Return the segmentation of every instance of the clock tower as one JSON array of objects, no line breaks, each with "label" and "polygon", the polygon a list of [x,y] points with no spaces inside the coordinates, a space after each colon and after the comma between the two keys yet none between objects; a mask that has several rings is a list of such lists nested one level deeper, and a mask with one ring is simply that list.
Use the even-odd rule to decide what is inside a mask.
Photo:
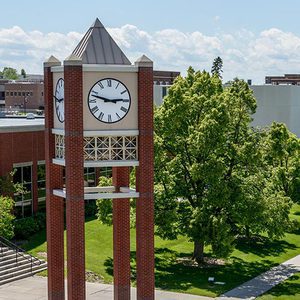
[{"label": "clock tower", "polygon": [[[113,199],[113,239],[114,299],[130,300],[130,199],[136,199],[136,248],[137,282],[137,299],[154,299],[154,212],[153,179],[154,162],[153,153],[153,62],[143,55],[133,65],[118,46],[98,19],[93,23],[73,52],[62,64],[52,56],[44,63],[45,85],[45,95],[46,165],[48,272],[48,299],[65,299],[64,274],[64,219],[66,219],[67,243],[67,280],[68,300],[85,299],[85,255],[84,214],[85,200],[100,199]],[[84,185],[84,168],[102,168],[112,166],[113,186],[89,187]],[[129,186],[129,175],[132,168],[136,168],[136,183],[134,188]]]}]

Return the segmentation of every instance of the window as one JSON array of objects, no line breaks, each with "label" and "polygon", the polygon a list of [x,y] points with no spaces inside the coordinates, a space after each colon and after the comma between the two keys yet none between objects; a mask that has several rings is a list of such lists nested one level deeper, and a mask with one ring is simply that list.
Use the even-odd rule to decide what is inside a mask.
[{"label": "window", "polygon": [[14,92],[14,96],[17,96],[17,92]]},{"label": "window", "polygon": [[92,187],[96,186],[95,175],[95,168],[84,168],[84,185],[87,186],[92,186]]},{"label": "window", "polygon": [[22,92],[22,96],[25,96],[25,92]]},{"label": "window", "polygon": [[46,191],[46,187],[45,168],[45,163],[43,160],[42,162],[38,162],[37,169],[37,177],[38,195],[38,210],[41,211],[45,210]]},{"label": "window", "polygon": [[164,98],[167,94],[167,88],[168,87],[164,86],[162,88],[162,97]]},{"label": "window", "polygon": [[18,95],[19,96],[21,96],[21,92],[19,90]]},{"label": "window", "polygon": [[13,96],[13,92],[10,92],[10,96]]},{"label": "window", "polygon": [[100,172],[100,176],[103,176],[108,178],[112,177],[112,168],[110,167],[101,167]]},{"label": "window", "polygon": [[32,215],[32,164],[29,163],[27,164],[14,165],[14,172],[13,182],[20,185],[19,191],[14,194],[15,206],[15,211],[16,217],[24,217]]},{"label": "window", "polygon": [[6,92],[6,96],[9,96],[9,92]]}]

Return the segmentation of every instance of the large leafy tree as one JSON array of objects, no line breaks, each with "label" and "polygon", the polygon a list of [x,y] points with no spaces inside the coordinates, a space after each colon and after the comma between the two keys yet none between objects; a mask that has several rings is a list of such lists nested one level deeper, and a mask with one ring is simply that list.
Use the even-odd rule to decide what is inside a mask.
[{"label": "large leafy tree", "polygon": [[[155,115],[155,172],[156,214],[157,234],[164,238],[175,238],[180,234],[187,235],[194,244],[194,251],[193,256],[199,263],[203,261],[204,245],[211,245],[213,253],[219,256],[227,256],[232,249],[235,237],[242,232],[250,233],[259,233],[264,231],[272,236],[281,235],[284,225],[288,224],[288,213],[290,205],[281,191],[273,188],[266,179],[268,172],[261,149],[264,142],[264,134],[251,128],[252,115],[256,108],[256,102],[246,82],[236,79],[224,90],[219,76],[211,76],[206,72],[196,72],[190,67],[185,78],[179,77],[169,91],[162,106],[157,109]],[[273,219],[268,213],[271,207],[283,221],[275,228]],[[254,209],[257,216],[253,216]]]},{"label": "large leafy tree", "polygon": [[4,67],[2,74],[4,79],[8,79],[15,80],[19,78],[19,76],[16,69],[9,67]]}]

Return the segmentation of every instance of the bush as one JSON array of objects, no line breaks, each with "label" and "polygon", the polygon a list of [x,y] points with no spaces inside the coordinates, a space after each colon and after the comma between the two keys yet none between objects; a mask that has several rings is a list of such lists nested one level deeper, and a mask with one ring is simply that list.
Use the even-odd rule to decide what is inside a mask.
[{"label": "bush", "polygon": [[14,206],[14,202],[11,198],[7,197],[0,196],[0,236],[2,236],[8,239],[12,238],[14,230],[14,226],[13,221],[15,217],[12,213],[13,208]]},{"label": "bush", "polygon": [[44,213],[37,213],[35,216],[23,218],[24,219],[19,219],[15,221],[15,226],[14,230],[15,238],[18,239],[27,239],[32,235],[40,231],[41,230],[45,229],[46,225],[46,214]]}]

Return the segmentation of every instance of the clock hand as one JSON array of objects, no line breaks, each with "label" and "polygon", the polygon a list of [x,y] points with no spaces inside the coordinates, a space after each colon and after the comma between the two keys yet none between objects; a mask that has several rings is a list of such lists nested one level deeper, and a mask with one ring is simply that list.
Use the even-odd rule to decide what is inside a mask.
[{"label": "clock hand", "polygon": [[99,99],[104,100],[106,101],[104,102],[111,101],[109,99],[101,96],[93,95],[91,96]]},{"label": "clock hand", "polygon": [[59,102],[61,102],[65,99],[63,98],[59,99],[55,96],[52,96]]}]

